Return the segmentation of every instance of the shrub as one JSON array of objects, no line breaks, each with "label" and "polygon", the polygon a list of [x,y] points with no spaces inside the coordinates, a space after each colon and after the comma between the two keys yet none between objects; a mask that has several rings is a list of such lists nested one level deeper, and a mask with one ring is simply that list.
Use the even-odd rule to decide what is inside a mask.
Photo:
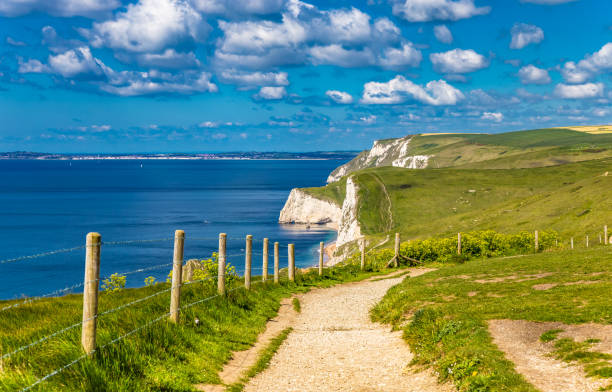
[{"label": "shrub", "polygon": [[157,283],[155,277],[151,276],[150,276],[146,278],[145,277],[144,284],[145,282],[145,286],[151,286]]},{"label": "shrub", "polygon": [[[199,260],[197,266],[193,269],[192,282],[201,281],[205,284],[213,286],[216,285],[218,276],[218,255],[215,251],[210,258]],[[226,261],[225,276],[226,284],[229,285],[238,280],[238,275],[234,266],[230,263]],[[168,281],[170,282],[172,278],[172,270],[168,275]]]},{"label": "shrub", "polygon": [[109,278],[103,280],[102,290],[104,291],[113,292],[118,291],[124,288],[126,284],[126,276],[117,273],[113,273]]}]

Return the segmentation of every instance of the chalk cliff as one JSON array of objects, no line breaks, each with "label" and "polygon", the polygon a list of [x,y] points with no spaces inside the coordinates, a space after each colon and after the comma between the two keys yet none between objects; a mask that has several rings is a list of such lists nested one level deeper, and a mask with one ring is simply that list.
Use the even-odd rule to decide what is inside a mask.
[{"label": "chalk cliff", "polygon": [[333,226],[337,229],[341,221],[342,211],[340,207],[333,202],[320,199],[314,197],[300,189],[296,188],[291,191],[287,200],[280,214],[279,223],[292,223],[315,224],[329,224]]}]

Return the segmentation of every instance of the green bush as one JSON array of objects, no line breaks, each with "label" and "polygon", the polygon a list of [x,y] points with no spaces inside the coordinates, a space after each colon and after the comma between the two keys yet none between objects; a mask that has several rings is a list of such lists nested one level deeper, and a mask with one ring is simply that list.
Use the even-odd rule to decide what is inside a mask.
[{"label": "green bush", "polygon": [[[400,255],[407,257],[408,261],[402,259],[403,264],[415,265],[428,262],[440,262],[444,263],[451,262],[461,263],[474,258],[485,258],[523,254],[534,252],[535,234],[523,231],[516,234],[505,234],[496,232],[492,230],[474,231],[462,234],[462,255],[457,254],[457,237],[435,238],[403,242],[400,247]],[[389,248],[367,253],[366,258],[368,270],[378,271],[386,266],[387,262],[394,256],[394,251]],[[558,236],[556,231],[544,231],[539,233],[539,252],[555,247]],[[348,263],[359,263],[361,254],[357,253],[349,258]]]},{"label": "green bush", "polygon": [[[218,253],[214,252],[210,258],[199,260],[199,266],[193,270],[191,282],[201,281],[205,284],[213,286],[216,285],[218,276]],[[226,261],[225,280],[228,286],[237,281],[239,277],[234,266],[230,263]],[[171,282],[172,276],[172,270],[168,275],[168,282]]]}]

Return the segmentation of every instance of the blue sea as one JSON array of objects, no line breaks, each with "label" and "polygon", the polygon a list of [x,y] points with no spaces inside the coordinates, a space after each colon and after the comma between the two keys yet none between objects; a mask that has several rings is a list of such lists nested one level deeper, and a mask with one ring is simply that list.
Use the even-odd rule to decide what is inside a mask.
[{"label": "blue sea", "polygon": [[[43,295],[81,283],[83,279],[85,250],[81,248],[47,256],[10,261],[15,258],[84,245],[86,234],[93,231],[102,234],[101,277],[172,263],[173,232],[179,228],[186,232],[185,259],[209,257],[217,248],[219,232],[228,233],[228,260],[242,271],[244,263],[244,238],[248,233],[254,236],[253,274],[261,274],[261,240],[265,237],[281,243],[281,265],[286,264],[288,242],[296,245],[296,264],[301,267],[314,265],[318,257],[318,242],[334,240],[335,232],[316,226],[282,225],[277,223],[279,213],[291,189],[297,187],[322,186],[330,172],[345,161],[339,160],[106,160],[81,161],[0,160],[0,299]],[[171,267],[160,267],[152,270],[127,274],[127,287],[143,286],[145,277],[151,276],[164,281]],[[148,243],[140,240],[157,240]]]}]

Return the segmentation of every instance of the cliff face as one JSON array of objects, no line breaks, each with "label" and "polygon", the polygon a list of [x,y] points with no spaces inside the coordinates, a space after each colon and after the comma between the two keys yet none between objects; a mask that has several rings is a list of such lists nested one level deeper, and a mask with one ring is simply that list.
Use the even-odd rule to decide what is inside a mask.
[{"label": "cliff face", "polygon": [[358,186],[354,183],[353,179],[349,177],[346,184],[346,194],[341,213],[341,218],[338,230],[338,235],[336,243],[337,248],[344,244],[358,239],[361,235],[361,230],[357,215],[358,209]]},{"label": "cliff face", "polygon": [[375,141],[371,149],[364,151],[352,160],[334,170],[327,179],[328,183],[337,181],[344,176],[352,172],[370,167],[387,166],[391,166],[415,169],[421,169],[427,167],[428,162],[430,155],[417,155],[411,154],[410,147],[411,136],[401,138]]},{"label": "cliff face", "polygon": [[280,214],[279,223],[292,223],[315,224],[330,224],[338,228],[341,221],[342,213],[341,208],[331,201],[321,200],[310,195],[299,189],[295,188],[291,192]]}]

